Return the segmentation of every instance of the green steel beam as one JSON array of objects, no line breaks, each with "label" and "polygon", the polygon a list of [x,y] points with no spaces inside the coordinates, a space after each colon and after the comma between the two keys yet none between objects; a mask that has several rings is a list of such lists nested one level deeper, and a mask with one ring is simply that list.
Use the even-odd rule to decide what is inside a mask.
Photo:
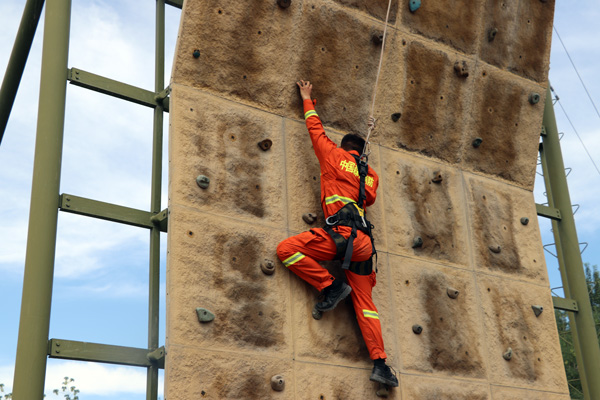
[{"label": "green steel beam", "polygon": [[[576,305],[575,301],[571,299],[571,292],[569,288],[568,279],[565,267],[565,263],[558,226],[558,220],[551,220],[553,234],[555,239],[556,255],[558,261],[564,293],[566,297]],[[548,170],[548,163],[542,142],[539,146],[539,151],[542,170],[549,207],[554,208],[554,200],[552,194],[552,185]],[[576,360],[582,360],[583,356],[576,323],[570,324],[572,341],[576,357]],[[584,374],[580,374],[580,380],[584,393],[584,397],[589,399],[589,395],[587,385],[587,378]],[[574,316],[571,311],[567,310],[569,321],[574,321]],[[542,125],[541,136],[547,136],[545,125]]]},{"label": "green steel beam", "polygon": [[575,300],[553,296],[552,299],[554,308],[557,309],[572,312],[578,312],[578,308],[577,303]]},{"label": "green steel beam", "polygon": [[571,325],[577,325],[577,336],[581,347],[582,359],[577,359],[578,369],[585,382],[584,395],[587,399],[600,399],[600,351],[580,250],[566,177],[552,101],[552,96],[549,86],[546,95],[543,123],[547,136],[542,136],[543,142],[543,150],[545,154],[549,179],[551,187],[551,195],[555,207],[561,211],[561,220],[557,221],[555,231],[560,237],[560,245],[564,259],[565,273],[568,280],[562,284],[567,286],[570,293],[569,297],[576,301],[579,310],[570,321]]},{"label": "green steel beam", "polygon": [[183,5],[183,0],[166,0],[165,3],[166,4],[177,8],[182,9]]},{"label": "green steel beam", "polygon": [[[89,89],[101,93],[125,100],[145,106],[154,108],[160,105],[163,105],[164,99],[159,98],[155,92],[143,89],[101,76],[75,68],[71,68],[68,72],[68,79],[71,84]],[[161,88],[157,93],[161,92],[165,88]]]},{"label": "green steel beam", "polygon": [[65,111],[67,69],[70,27],[71,0],[51,0],[46,4],[37,128],[25,267],[20,319],[13,388],[13,398],[23,400],[43,398],[45,378],[54,268],[58,212],[59,191]]},{"label": "green steel beam", "polygon": [[538,216],[542,216],[553,220],[560,220],[561,218],[561,214],[560,210],[553,207],[545,206],[541,204],[536,204],[536,208],[537,214]]},{"label": "green steel beam", "polygon": [[155,214],[151,217],[151,221],[154,225],[158,227],[161,232],[167,232],[168,222],[168,209],[164,209],[164,210],[157,214]]},{"label": "green steel beam", "polygon": [[[157,105],[154,110],[152,160],[151,185],[151,211],[157,214],[161,213],[162,169],[163,137],[164,107],[169,103],[162,101],[168,97],[170,89],[164,89],[165,25],[165,0],[156,0],[155,35],[155,89]],[[160,229],[156,227],[150,231],[149,268],[149,289],[148,294],[149,298],[148,315],[148,348],[157,348],[159,339],[160,273]],[[147,373],[146,400],[158,400],[158,370],[156,366],[148,367]]]},{"label": "green steel beam", "polygon": [[2,140],[18,90],[37,27],[44,4],[44,0],[27,0],[17,34],[9,60],[0,91],[0,145]]},{"label": "green steel beam", "polygon": [[166,224],[161,216],[165,211],[157,214],[132,208],[117,205],[89,199],[68,194],[62,194],[60,197],[59,209],[62,211],[76,214],[120,223],[150,229],[156,229],[166,232]]},{"label": "green steel beam", "polygon": [[50,339],[48,343],[47,355],[51,358],[85,361],[143,367],[157,367],[164,366],[164,348],[160,348],[153,351],[146,349],[84,342],[59,339]]}]

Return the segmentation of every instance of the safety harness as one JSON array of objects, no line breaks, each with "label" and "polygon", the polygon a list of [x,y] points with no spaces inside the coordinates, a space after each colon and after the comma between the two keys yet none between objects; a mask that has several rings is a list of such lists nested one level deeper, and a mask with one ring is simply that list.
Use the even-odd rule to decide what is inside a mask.
[{"label": "safety harness", "polygon": [[[367,157],[362,157],[352,154],[356,161],[360,179],[358,202],[350,202],[346,204],[334,214],[328,217],[324,229],[334,240],[336,247],[336,253],[335,260],[343,260],[342,267],[360,275],[367,275],[371,274],[373,267],[373,257],[376,253],[372,231],[373,226],[365,217],[364,207],[366,202],[365,181],[368,171]],[[372,252],[371,256],[368,260],[356,262],[351,261],[353,250],[353,242],[357,235],[357,230],[361,230],[370,237],[372,245]],[[351,235],[346,239],[332,228],[337,226],[347,226],[352,228]]]}]

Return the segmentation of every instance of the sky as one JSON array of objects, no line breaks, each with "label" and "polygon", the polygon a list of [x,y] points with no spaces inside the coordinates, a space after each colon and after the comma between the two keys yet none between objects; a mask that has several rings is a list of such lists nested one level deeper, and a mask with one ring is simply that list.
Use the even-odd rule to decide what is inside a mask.
[{"label": "sky", "polygon": [[[59,213],[50,337],[144,348],[147,344],[147,302],[149,235],[147,230],[64,213]],[[68,85],[61,183],[61,192],[145,210],[150,207],[150,186],[152,109]],[[40,73],[43,23],[43,14],[5,135],[0,147],[0,284],[0,381],[9,392],[12,386],[20,309],[29,209]],[[154,1],[74,0],[72,9],[70,51],[68,65],[149,90],[154,88]],[[583,255],[584,263],[600,264],[600,215],[597,204],[600,193],[600,173],[587,155],[575,132],[580,136],[596,164],[600,166],[600,117],[588,97],[555,31],[552,42],[550,80],[566,113],[556,104],[558,130],[565,133],[561,142],[565,166],[571,168],[568,178],[572,202],[580,206],[575,216],[580,241],[589,244]],[[600,24],[600,4],[562,0],[556,4],[555,26],[594,102],[600,106],[600,80],[596,75],[600,58]],[[84,400],[101,400],[125,397],[132,400],[145,399],[145,369],[68,361],[48,360],[46,389],[50,399],[65,375],[74,378]],[[24,0],[1,0],[0,7],[3,22],[0,26],[0,78],[4,74],[23,9]],[[165,82],[169,82],[171,64],[181,11],[167,5]],[[161,312],[160,344],[164,343],[164,293],[166,238],[164,233],[161,238]],[[165,128],[162,209],[167,207],[167,149],[168,115],[165,115]],[[555,258],[546,253],[551,288],[561,286]],[[548,220],[540,218],[543,244],[554,243]],[[537,203],[545,203],[543,184],[539,175],[534,192]]]}]

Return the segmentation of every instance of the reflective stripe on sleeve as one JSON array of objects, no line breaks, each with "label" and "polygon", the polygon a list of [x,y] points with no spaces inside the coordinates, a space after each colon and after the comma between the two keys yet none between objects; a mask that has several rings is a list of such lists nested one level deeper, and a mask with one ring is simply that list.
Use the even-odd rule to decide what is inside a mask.
[{"label": "reflective stripe on sleeve", "polygon": [[291,256],[283,261],[283,264],[287,267],[299,261],[305,257],[305,255],[299,252],[297,252]]},{"label": "reflective stripe on sleeve", "polygon": [[369,318],[378,319],[379,321],[378,313],[374,311],[363,309],[363,316],[367,318]]},{"label": "reflective stripe on sleeve", "polygon": [[306,112],[304,116],[305,120],[312,116],[314,116],[318,117],[318,115],[315,110],[310,110]]},{"label": "reflective stripe on sleeve", "polygon": [[354,200],[349,198],[337,195],[331,195],[333,196],[326,197],[325,200],[325,204],[328,205],[333,203],[339,201],[343,202],[345,204],[349,203],[354,202]]}]

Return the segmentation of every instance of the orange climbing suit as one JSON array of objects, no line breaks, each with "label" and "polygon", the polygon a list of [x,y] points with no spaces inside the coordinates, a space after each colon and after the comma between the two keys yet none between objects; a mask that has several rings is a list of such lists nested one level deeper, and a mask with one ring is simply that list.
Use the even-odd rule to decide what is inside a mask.
[{"label": "orange climbing suit", "polygon": [[[360,180],[356,163],[351,153],[359,155],[356,151],[345,151],[328,138],[311,100],[303,100],[305,120],[314,149],[320,164],[321,174],[321,204],[326,218],[336,212],[349,202],[358,202],[358,197]],[[287,268],[320,291],[329,286],[335,278],[316,261],[325,261],[334,259],[336,252],[335,242],[323,228],[314,228],[310,230],[287,239],[278,244],[277,253],[279,258]],[[352,288],[351,296],[359,325],[371,359],[387,358],[384,349],[381,326],[378,313],[372,299],[372,289],[376,283],[376,272],[372,271],[370,275],[360,275],[344,269],[348,283]],[[352,261],[366,261],[372,256],[372,244],[368,235],[358,229],[353,246]],[[372,205],[375,201],[379,178],[373,169],[369,167],[368,175],[365,180],[366,206]],[[352,228],[345,226],[337,226],[332,228],[347,239],[350,235]]]}]

